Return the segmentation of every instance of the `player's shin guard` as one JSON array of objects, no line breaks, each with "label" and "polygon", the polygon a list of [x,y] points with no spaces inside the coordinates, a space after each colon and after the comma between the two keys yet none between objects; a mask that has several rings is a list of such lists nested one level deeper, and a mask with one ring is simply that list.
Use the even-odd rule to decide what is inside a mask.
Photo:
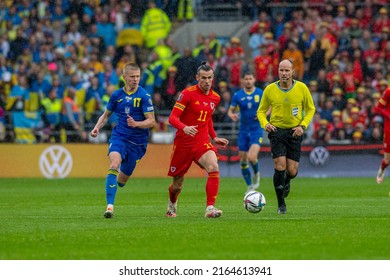
[{"label": "player's shin guard", "polygon": [[251,184],[251,176],[248,163],[249,162],[245,162],[241,161],[240,164],[241,172],[243,177],[245,181],[247,186],[250,186]]},{"label": "player's shin guard", "polygon": [[219,175],[219,171],[215,171],[217,172],[212,172],[208,173],[208,178],[206,184],[206,195],[207,197],[206,206],[214,205],[215,203],[218,192],[219,186],[219,179],[220,181]]},{"label": "player's shin guard", "polygon": [[173,189],[173,185],[170,185],[168,190],[169,192],[169,198],[172,203],[176,203],[179,195],[181,191],[181,189],[179,189],[179,190],[175,192]]},{"label": "player's shin guard", "polygon": [[280,171],[275,169],[274,172],[273,181],[276,194],[278,202],[278,206],[280,206],[285,205],[284,196],[285,179],[286,175],[286,170],[284,170]]},{"label": "player's shin guard", "polygon": [[117,179],[118,171],[114,169],[109,169],[108,172],[106,179],[106,198],[107,204],[114,204],[115,197],[117,189]]}]

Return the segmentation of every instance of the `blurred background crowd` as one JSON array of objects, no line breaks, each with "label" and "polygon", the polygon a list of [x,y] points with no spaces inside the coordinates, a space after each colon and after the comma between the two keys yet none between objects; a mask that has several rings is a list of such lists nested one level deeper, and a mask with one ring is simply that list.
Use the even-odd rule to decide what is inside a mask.
[{"label": "blurred background crowd", "polygon": [[[141,85],[152,94],[156,111],[157,124],[153,132],[169,132],[167,117],[180,91],[194,82],[197,68],[204,59],[215,69],[214,89],[221,95],[221,103],[215,114],[215,128],[232,139],[235,125],[226,115],[232,94],[241,86],[241,74],[250,70],[256,75],[256,85],[262,88],[278,79],[277,67],[280,60],[287,58],[294,62],[296,78],[305,82],[309,86],[318,110],[306,133],[305,144],[342,144],[383,143],[383,118],[373,110],[384,90],[390,85],[390,10],[387,0],[343,1],[312,0],[308,1],[213,1],[171,0],[141,1],[95,0],[83,1],[61,0],[31,1],[26,0],[10,1],[4,0],[0,5],[0,142],[32,143],[47,142],[57,143],[78,142],[92,142],[88,134],[104,109],[112,92],[124,85],[121,76],[123,66],[129,62],[137,62],[142,68]],[[197,35],[196,46],[177,47],[171,35],[183,24],[190,24],[214,9],[215,20],[224,21],[223,8],[236,14],[240,19],[248,22],[248,41],[236,36],[223,40],[211,29]],[[115,121],[114,115],[101,137],[93,141],[106,142]]]}]

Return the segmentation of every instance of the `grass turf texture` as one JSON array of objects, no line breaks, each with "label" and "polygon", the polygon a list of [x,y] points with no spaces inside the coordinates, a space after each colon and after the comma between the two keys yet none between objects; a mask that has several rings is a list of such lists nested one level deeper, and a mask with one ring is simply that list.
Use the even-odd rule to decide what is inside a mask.
[{"label": "grass turf texture", "polygon": [[222,178],[216,206],[224,211],[223,217],[216,219],[204,219],[205,202],[204,179],[186,179],[183,190],[179,198],[177,219],[166,219],[167,189],[171,179],[159,179],[131,179],[126,187],[118,190],[114,219],[103,219],[103,213],[105,209],[104,179],[70,179],[56,180],[34,179],[0,179],[0,259],[25,260],[81,260],[122,260],[192,260],[215,259],[223,260],[254,259],[282,260],[287,259],[304,260],[355,260],[362,259],[367,260],[390,259],[390,205],[389,188],[387,184],[377,185],[374,178],[338,178],[320,179],[298,178],[293,180],[291,192],[287,200],[287,215],[278,215],[275,195],[271,178],[262,178],[260,188],[268,201],[262,213],[254,214],[245,211],[242,201],[245,189],[242,178]]}]

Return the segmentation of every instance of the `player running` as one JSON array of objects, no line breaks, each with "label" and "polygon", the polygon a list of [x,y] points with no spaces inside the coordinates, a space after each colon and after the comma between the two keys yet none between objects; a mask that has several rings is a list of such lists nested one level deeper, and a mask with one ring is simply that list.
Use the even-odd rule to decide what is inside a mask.
[{"label": "player running", "polygon": [[382,115],[384,119],[383,136],[383,144],[384,154],[377,174],[376,181],[379,185],[383,182],[385,175],[385,169],[389,166],[390,162],[390,87],[388,87],[386,79],[380,83],[384,90],[382,96],[379,100],[378,104],[374,109],[374,111]]},{"label": "player running", "polygon": [[169,195],[168,206],[166,214],[167,217],[176,217],[178,197],[183,187],[184,176],[187,172],[193,162],[205,169],[208,175],[206,186],[206,203],[205,218],[216,218],[222,216],[222,211],[214,207],[219,187],[219,168],[216,150],[210,139],[216,144],[224,146],[228,145],[229,140],[217,137],[213,126],[212,115],[220,102],[220,96],[215,92],[211,88],[214,76],[214,72],[212,67],[203,62],[201,66],[197,69],[196,77],[198,84],[190,86],[183,90],[176,102],[169,118],[170,124],[177,129],[174,142],[169,169],[168,176],[174,177],[172,183],[169,187]]},{"label": "player running", "polygon": [[106,178],[106,196],[107,206],[103,216],[106,218],[112,218],[114,214],[114,203],[117,190],[117,187],[124,187],[134,170],[137,164],[145,154],[149,136],[149,129],[155,125],[155,118],[151,95],[146,90],[139,86],[140,76],[140,68],[137,64],[129,63],[123,68],[123,78],[125,82],[125,86],[112,94],[104,112],[98,120],[90,135],[95,138],[99,133],[99,130],[104,127],[112,114],[114,112],[117,116],[117,124],[114,128],[109,143],[108,154],[110,162],[110,166]]},{"label": "player running", "polygon": [[[238,137],[238,143],[241,172],[247,186],[246,192],[259,188],[260,176],[258,157],[263,139],[263,131],[257,119],[257,112],[263,92],[263,90],[254,86],[255,82],[255,78],[252,73],[244,73],[243,78],[243,88],[234,93],[227,115],[235,122],[240,121]],[[251,171],[249,167],[249,162],[253,172],[253,180],[251,177]]]}]

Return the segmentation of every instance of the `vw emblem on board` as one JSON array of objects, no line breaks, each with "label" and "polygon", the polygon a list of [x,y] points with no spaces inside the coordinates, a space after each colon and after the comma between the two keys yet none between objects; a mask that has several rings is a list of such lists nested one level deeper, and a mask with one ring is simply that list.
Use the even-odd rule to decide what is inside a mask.
[{"label": "vw emblem on board", "polygon": [[47,178],[64,178],[69,174],[72,169],[73,162],[72,157],[69,151],[65,148],[56,144],[45,149],[42,153],[39,160],[39,167],[42,174]]},{"label": "vw emblem on board", "polygon": [[324,166],[328,161],[330,156],[329,152],[326,148],[322,146],[317,146],[319,147],[315,147],[310,153],[309,159],[311,164],[316,167]]}]

